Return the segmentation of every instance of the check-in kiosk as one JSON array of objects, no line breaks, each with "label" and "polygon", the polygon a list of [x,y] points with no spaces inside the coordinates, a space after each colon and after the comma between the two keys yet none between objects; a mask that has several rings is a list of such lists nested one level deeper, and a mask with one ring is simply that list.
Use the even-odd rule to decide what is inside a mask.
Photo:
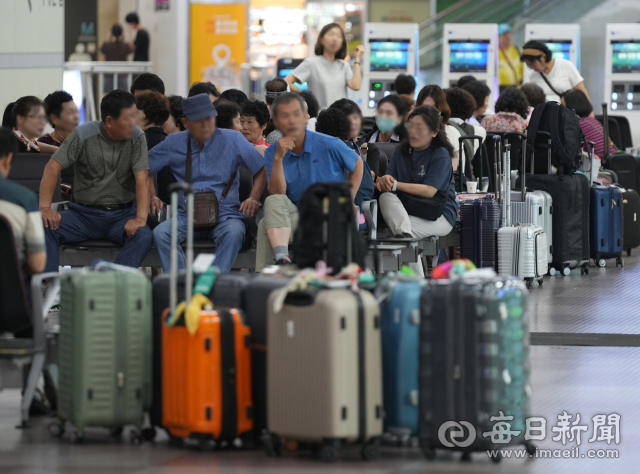
[{"label": "check-in kiosk", "polygon": [[525,27],[525,42],[532,40],[539,41],[547,45],[552,52],[553,58],[559,58],[569,60],[580,70],[580,24],[527,24]]},{"label": "check-in kiosk", "polygon": [[401,73],[410,75],[415,77],[417,83],[418,63],[418,24],[388,23],[366,23],[363,37],[365,49],[365,53],[362,60],[363,72],[362,93],[358,101],[364,116],[369,117],[374,116],[378,101],[385,96],[394,92],[394,80]]},{"label": "check-in kiosk", "polygon": [[624,24],[607,24],[606,33],[605,58],[605,101],[608,102],[611,115],[621,115],[626,117],[630,122],[633,144],[640,144],[640,23],[626,23]]},{"label": "check-in kiosk", "polygon": [[[277,71],[278,77],[284,79],[298,67],[302,63],[304,59],[282,58],[277,60]],[[308,89],[306,81],[304,84],[299,84],[297,83],[293,84],[301,90],[305,91],[309,90]]]},{"label": "check-in kiosk", "polygon": [[498,24],[475,24],[445,24],[443,32],[442,88],[455,87],[460,78],[467,75],[472,75],[478,80],[487,84],[492,91],[490,101],[491,109],[499,93],[498,76]]}]

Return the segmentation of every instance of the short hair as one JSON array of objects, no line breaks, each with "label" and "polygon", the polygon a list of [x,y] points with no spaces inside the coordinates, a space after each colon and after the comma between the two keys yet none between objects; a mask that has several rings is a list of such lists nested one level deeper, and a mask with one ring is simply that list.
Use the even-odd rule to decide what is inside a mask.
[{"label": "short hair", "polygon": [[362,117],[362,112],[358,105],[353,101],[349,99],[344,98],[338,100],[331,104],[329,108],[334,108],[342,111],[347,117],[352,114],[356,113]]},{"label": "short hair", "polygon": [[483,106],[487,97],[491,95],[491,89],[484,83],[480,81],[475,80],[465,83],[462,89],[467,92],[472,96],[474,100],[476,105],[474,110],[479,108]]},{"label": "short hair", "polygon": [[313,93],[309,91],[304,91],[300,93],[300,94],[307,105],[308,113],[311,118],[317,118],[319,113],[320,108],[319,103],[317,99]]},{"label": "short hair", "polygon": [[525,95],[530,106],[535,108],[538,105],[542,104],[546,102],[546,95],[543,89],[538,85],[534,83],[526,83],[521,86],[520,89]]},{"label": "short hair", "polygon": [[380,99],[377,105],[377,108],[386,103],[390,103],[396,109],[398,116],[403,117],[406,113],[406,109],[404,101],[396,94],[390,94]]},{"label": "short hair", "polygon": [[517,88],[513,87],[506,87],[501,93],[495,105],[495,109],[496,113],[503,112],[515,113],[526,119],[528,115],[528,103],[525,94]]},{"label": "short hair", "polygon": [[272,105],[272,113],[275,118],[277,115],[277,109],[279,105],[286,105],[290,103],[294,100],[298,102],[302,110],[304,111],[304,101],[300,95],[292,92],[288,92],[281,95],[275,99]]},{"label": "short hair", "polygon": [[158,92],[164,95],[165,91],[165,87],[163,82],[161,78],[155,74],[151,73],[142,73],[134,80],[130,88],[130,92],[134,94],[136,90],[149,90]]},{"label": "short hair", "polygon": [[242,104],[241,111],[242,116],[250,117],[254,117],[260,126],[266,125],[270,119],[270,112],[268,106],[264,102],[256,100],[248,100]]},{"label": "short hair", "polygon": [[451,110],[451,118],[458,118],[465,120],[471,117],[476,108],[476,102],[470,93],[463,89],[457,87],[448,89],[446,93],[446,98]]},{"label": "short hair", "polygon": [[170,117],[170,107],[168,99],[163,95],[157,92],[150,92],[140,95],[137,99],[137,109],[144,111],[145,117],[146,125],[154,124],[160,126]]},{"label": "short hair", "polygon": [[563,94],[562,98],[564,101],[566,107],[574,110],[577,115],[581,118],[589,116],[593,110],[592,104],[591,103],[584,93],[584,92],[578,89],[571,89]]},{"label": "short hair", "polygon": [[102,122],[106,122],[106,117],[111,117],[116,120],[120,117],[122,109],[130,108],[131,106],[136,105],[136,98],[132,93],[117,89],[106,94],[103,98],[100,105],[100,110]]},{"label": "short hair", "polygon": [[[522,49],[536,49],[541,51],[545,56],[545,63],[551,62],[552,56],[552,52],[545,43],[535,40],[528,40],[524,45]],[[533,56],[535,55],[521,54],[521,60],[523,61],[528,60],[533,61],[537,59],[541,59],[541,55]]]},{"label": "short hair", "polygon": [[203,93],[207,94],[211,94],[216,98],[220,97],[220,92],[214,84],[210,82],[194,82],[188,92],[188,97],[192,97]]},{"label": "short hair", "polygon": [[437,85],[428,85],[423,87],[419,93],[416,103],[417,106],[422,106],[427,98],[430,97],[434,100],[435,107],[440,113],[442,117],[442,127],[447,124],[451,115],[451,111],[447,101],[446,96],[442,88]]},{"label": "short hair", "polygon": [[65,91],[59,90],[61,91],[56,91],[48,95],[44,100],[47,116],[52,127],[54,125],[50,118],[50,115],[53,115],[59,118],[63,108],[64,103],[73,101],[73,97]]},{"label": "short hair", "polygon": [[217,101],[216,102],[215,107],[218,114],[216,118],[216,127],[224,129],[233,129],[233,119],[241,115],[242,111],[241,107],[235,103],[222,99]]},{"label": "short hair", "polygon": [[470,82],[478,80],[472,75],[465,75],[458,79],[457,83],[457,87],[462,88],[464,87],[464,85]]},{"label": "short hair", "polygon": [[240,90],[236,89],[228,89],[220,94],[219,99],[227,100],[233,102],[238,103],[236,104],[241,105],[249,99],[246,94]]},{"label": "short hair", "polygon": [[331,23],[324,26],[319,33],[317,41],[314,50],[316,56],[321,56],[324,52],[324,48],[321,41],[324,37],[331,29],[336,28],[340,30],[342,38],[342,46],[338,51],[335,56],[336,59],[345,59],[347,55],[347,42],[345,33],[343,29],[339,24],[335,23]]},{"label": "short hair", "polygon": [[319,114],[316,125],[316,132],[321,133],[338,138],[343,141],[349,140],[351,123],[347,116],[340,110],[336,108],[330,108],[323,111]]},{"label": "short hair", "polygon": [[414,96],[416,87],[416,82],[413,76],[408,75],[404,74],[399,74],[396,78],[394,84],[395,88],[395,92],[400,95],[409,95]]},{"label": "short hair", "polygon": [[123,30],[122,26],[118,24],[114,24],[111,29],[111,33],[115,38],[119,37],[123,35]]},{"label": "short hair", "polygon": [[4,127],[13,128],[17,128],[17,116],[27,117],[35,107],[44,107],[44,103],[37,97],[33,96],[25,96],[18,99],[17,101],[9,103],[5,109],[3,116],[2,125]]},{"label": "short hair", "polygon": [[176,95],[172,95],[168,97],[170,110],[170,114],[174,119],[177,125],[181,131],[187,130],[181,120],[184,116],[182,105],[183,96]]},{"label": "short hair", "polygon": [[128,23],[132,23],[139,24],[140,22],[139,17],[136,12],[132,12],[128,14],[127,14],[125,18],[125,21]]},{"label": "short hair", "polygon": [[0,127],[0,159],[4,159],[6,157],[10,154],[16,155],[19,151],[18,146],[18,141],[15,137],[11,129],[4,127]]},{"label": "short hair", "polygon": [[[288,84],[283,78],[277,77],[270,80],[265,83],[265,92],[280,93],[286,92],[288,88]],[[265,96],[266,101],[267,105],[271,105],[275,99],[275,97],[271,97]]]}]

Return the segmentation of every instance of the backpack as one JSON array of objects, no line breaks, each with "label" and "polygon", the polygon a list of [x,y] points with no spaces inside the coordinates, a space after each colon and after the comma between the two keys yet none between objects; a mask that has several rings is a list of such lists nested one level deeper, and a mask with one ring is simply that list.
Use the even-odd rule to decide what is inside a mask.
[{"label": "backpack", "polygon": [[350,185],[347,181],[331,183],[317,183],[309,187],[301,197],[298,204],[299,214],[299,223],[294,235],[294,252],[292,262],[300,268],[314,267],[318,261],[323,260],[332,270],[333,274],[338,273],[346,265],[353,262],[364,268],[364,260],[367,247],[365,240],[357,230]]},{"label": "backpack", "polygon": [[546,132],[550,134],[551,142],[551,162],[561,173],[570,174],[576,171],[581,155],[582,142],[587,143],[580,126],[578,116],[571,110],[556,102],[547,102],[537,106],[533,112],[527,128],[527,141],[533,146],[535,174],[547,174],[548,150],[547,137],[538,135],[539,132]]}]

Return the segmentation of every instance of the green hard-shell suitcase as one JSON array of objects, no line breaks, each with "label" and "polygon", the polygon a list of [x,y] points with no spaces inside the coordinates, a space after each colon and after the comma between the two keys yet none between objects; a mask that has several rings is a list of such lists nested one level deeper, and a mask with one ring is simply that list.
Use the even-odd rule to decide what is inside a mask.
[{"label": "green hard-shell suitcase", "polygon": [[151,388],[151,285],[145,274],[135,271],[91,271],[83,269],[67,271],[61,278],[61,319],[60,323],[58,421],[49,426],[53,434],[62,435],[67,421],[76,427],[71,434],[72,441],[82,441],[85,426],[99,426],[111,428],[112,432],[120,433],[124,425],[133,425],[134,429],[130,433],[131,442],[138,443],[141,439],[140,430],[144,420],[144,413],[150,406]]}]

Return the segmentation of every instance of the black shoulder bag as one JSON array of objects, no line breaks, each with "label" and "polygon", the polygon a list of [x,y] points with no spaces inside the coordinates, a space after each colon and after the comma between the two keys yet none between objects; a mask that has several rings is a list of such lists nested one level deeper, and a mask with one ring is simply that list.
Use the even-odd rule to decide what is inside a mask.
[{"label": "black shoulder bag", "polygon": [[561,93],[556,90],[547,78],[545,74],[543,72],[539,72],[539,73],[545,82],[553,92],[561,98],[563,98],[562,97],[564,93]]},{"label": "black shoulder bag", "polygon": [[[409,215],[432,221],[436,220],[443,214],[451,185],[451,183],[445,192],[438,190],[434,196],[430,198],[424,198],[397,190],[397,195]],[[412,159],[413,151],[411,148],[408,155],[402,152],[402,162],[406,169],[411,183],[416,184],[412,176]],[[448,181],[451,182],[451,175]]]}]

